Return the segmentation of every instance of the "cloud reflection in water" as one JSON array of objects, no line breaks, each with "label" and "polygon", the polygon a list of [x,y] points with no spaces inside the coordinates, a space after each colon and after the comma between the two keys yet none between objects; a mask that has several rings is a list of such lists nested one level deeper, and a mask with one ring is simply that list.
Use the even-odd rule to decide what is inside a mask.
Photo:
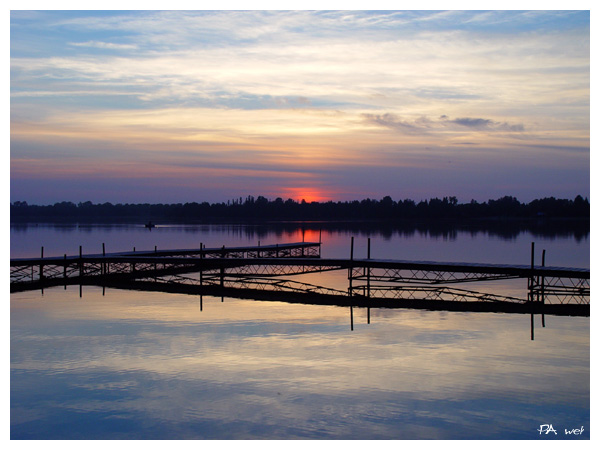
[{"label": "cloud reflection in water", "polygon": [[555,427],[589,429],[589,318],[547,317],[534,342],[529,340],[529,316],[373,309],[367,325],[366,310],[354,307],[354,331],[350,331],[348,308],[251,301],[204,297],[202,312],[197,297],[170,294],[111,290],[85,287],[82,299],[74,286],[65,291],[61,288],[11,295],[11,437],[46,439],[116,439],[304,439],[537,439],[539,423],[553,422]]}]

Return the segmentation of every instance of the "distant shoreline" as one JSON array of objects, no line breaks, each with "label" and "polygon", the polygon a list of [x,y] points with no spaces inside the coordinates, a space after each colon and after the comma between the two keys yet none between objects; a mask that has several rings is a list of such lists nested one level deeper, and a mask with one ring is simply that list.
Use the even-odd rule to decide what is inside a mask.
[{"label": "distant shoreline", "polygon": [[488,226],[499,223],[525,221],[535,223],[560,220],[587,221],[589,229],[590,207],[588,199],[578,195],[574,200],[550,198],[538,199],[526,204],[519,202],[516,198],[508,196],[482,203],[473,200],[468,203],[458,204],[456,197],[435,198],[418,202],[411,200],[393,201],[389,195],[380,200],[369,199],[341,202],[299,202],[278,198],[272,201],[260,196],[256,199],[250,195],[244,201],[241,197],[226,203],[144,204],[78,203],[64,202],[41,206],[18,201],[10,204],[10,223],[63,223],[67,224],[114,223],[192,224],[229,223],[236,224],[301,223],[374,224],[412,224],[419,222],[434,225],[438,223],[481,224]]}]

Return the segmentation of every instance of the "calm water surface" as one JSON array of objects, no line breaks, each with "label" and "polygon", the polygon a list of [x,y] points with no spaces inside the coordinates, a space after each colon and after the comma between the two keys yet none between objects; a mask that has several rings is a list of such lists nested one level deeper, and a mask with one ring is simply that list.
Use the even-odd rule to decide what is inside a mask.
[{"label": "calm water surface", "polygon": [[[233,299],[83,287],[72,286],[11,294],[11,439],[576,439],[563,430],[584,427],[583,439],[589,439],[590,401],[589,318],[547,316],[545,329],[537,317],[535,341],[530,339],[530,316],[524,315],[381,309],[371,309],[369,324],[365,308],[353,308],[353,331],[348,308]],[[105,242],[108,251],[162,248],[196,248],[201,241],[208,247],[302,241],[302,229],[266,230],[240,226],[164,227],[150,231],[140,227],[39,227],[11,228],[11,257],[38,256],[42,245],[45,255],[77,254],[81,244],[85,253],[97,253]],[[543,237],[522,233],[507,239],[491,233],[455,233],[450,235],[370,233],[373,257],[404,259],[528,264],[533,240],[539,253],[546,248],[546,265],[589,267],[589,238]],[[349,257],[350,236],[355,235],[355,255],[366,254],[366,234],[338,230],[322,232],[324,257]],[[539,435],[539,426],[551,423],[559,435]],[[305,241],[318,241],[317,227],[304,232]],[[520,283],[493,287],[499,290],[524,290]],[[330,283],[343,283],[345,278],[328,274]]]}]

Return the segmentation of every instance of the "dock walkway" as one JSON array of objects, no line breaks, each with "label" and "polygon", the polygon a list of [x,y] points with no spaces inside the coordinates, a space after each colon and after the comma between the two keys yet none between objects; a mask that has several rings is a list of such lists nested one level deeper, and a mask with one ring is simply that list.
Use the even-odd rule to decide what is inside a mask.
[{"label": "dock walkway", "polygon": [[[206,248],[202,244],[196,249],[178,249],[91,254],[83,254],[58,257],[43,257],[43,249],[40,258],[11,258],[11,292],[15,292],[71,284],[93,284],[103,286],[144,286],[148,289],[173,289],[174,284],[181,284],[183,290],[198,289],[241,289],[257,293],[269,291],[314,295],[339,296],[377,300],[407,300],[414,299],[438,301],[529,304],[535,301],[543,304],[580,305],[589,314],[590,270],[582,268],[554,267],[532,264],[520,265],[374,259],[361,259],[321,258],[321,243],[302,242],[259,246]],[[463,284],[507,279],[527,279],[527,298],[509,297],[465,289]],[[348,275],[348,290],[341,290],[309,285],[280,277],[347,269]]]}]

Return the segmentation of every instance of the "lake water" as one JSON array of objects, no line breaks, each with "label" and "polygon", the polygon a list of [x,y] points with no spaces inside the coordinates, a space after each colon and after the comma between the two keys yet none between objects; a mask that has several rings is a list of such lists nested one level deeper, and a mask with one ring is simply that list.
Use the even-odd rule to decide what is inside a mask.
[{"label": "lake water", "polygon": [[[356,308],[349,308],[215,297],[83,287],[71,286],[11,294],[11,439],[375,439],[590,439],[590,318],[546,316],[544,329],[536,316],[535,341],[530,338],[530,316],[518,314],[474,313],[376,308]],[[104,242],[107,252],[160,249],[235,246],[319,240],[321,234],[323,257],[349,257],[351,236],[355,236],[354,256],[366,257],[367,237],[371,238],[372,258],[528,264],[533,240],[537,259],[545,248],[547,265],[589,268],[590,247],[588,234],[535,234],[522,230],[508,234],[484,231],[379,230],[347,229],[319,224],[283,227],[227,226],[162,226],[150,231],[140,226],[11,227],[11,257],[39,256],[42,245],[46,256],[83,253],[100,253]],[[525,291],[525,279],[490,285],[497,292]],[[347,283],[343,275],[328,274],[327,283]],[[557,433],[539,434],[540,426],[552,424]],[[564,433],[584,427],[581,435]]]}]

